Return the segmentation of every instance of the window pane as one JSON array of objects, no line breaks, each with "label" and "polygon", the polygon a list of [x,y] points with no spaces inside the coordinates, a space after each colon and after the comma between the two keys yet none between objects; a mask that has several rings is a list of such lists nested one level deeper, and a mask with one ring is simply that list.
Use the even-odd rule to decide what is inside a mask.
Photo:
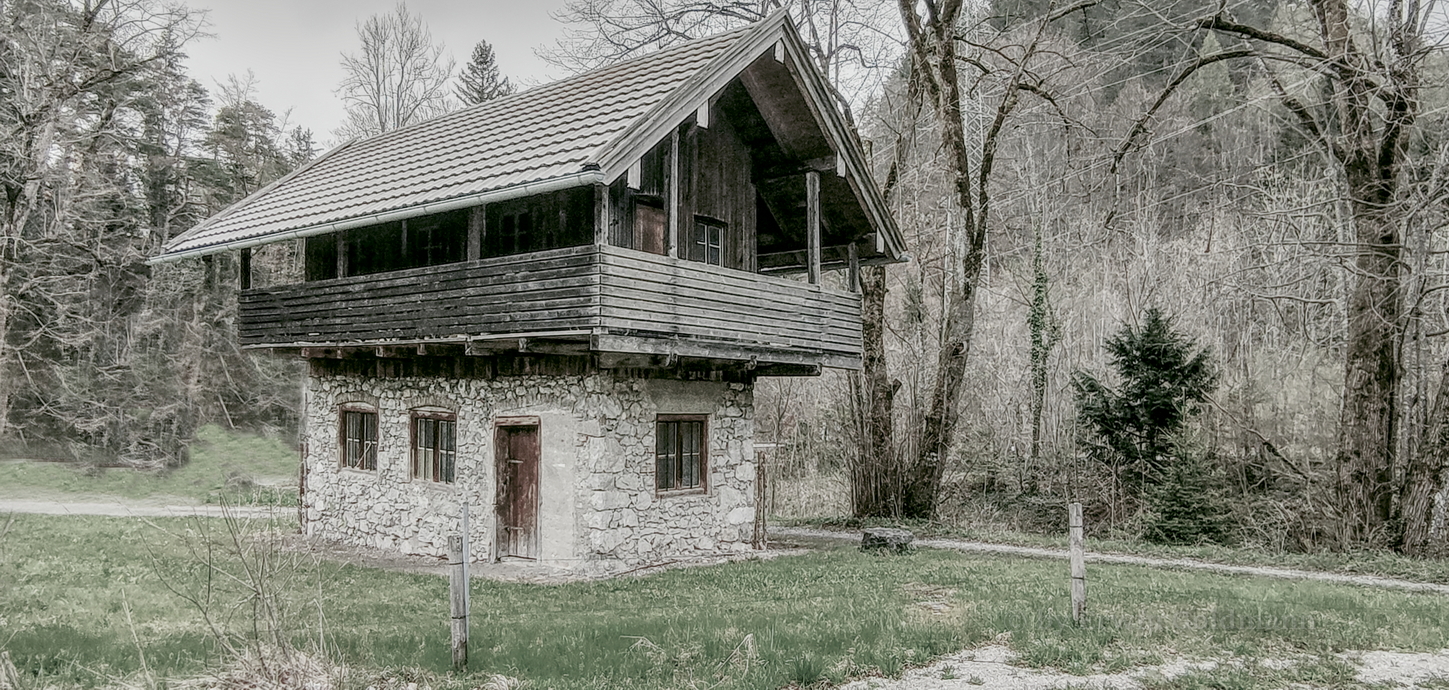
[{"label": "window pane", "polygon": [[362,463],[363,469],[372,470],[376,469],[377,439],[377,416],[372,413],[358,413],[362,420],[363,441],[363,450]]},{"label": "window pane", "polygon": [[681,451],[682,479],[680,483],[681,488],[694,488],[699,486],[700,460],[701,422],[680,422],[681,434]]},{"label": "window pane", "polygon": [[675,488],[674,468],[676,459],[676,436],[678,424],[673,422],[658,422],[656,428],[656,488],[664,490]]},{"label": "window pane", "polygon": [[432,461],[431,454],[431,432],[432,420],[423,418],[414,418],[414,433],[413,431],[415,445],[413,453],[413,474],[414,478],[427,479],[431,478]]},{"label": "window pane", "polygon": [[453,483],[455,475],[455,422],[449,421],[438,421],[438,451],[440,463],[439,479],[444,482]]},{"label": "window pane", "polygon": [[721,265],[722,229],[720,226],[708,225],[706,227],[707,249],[705,255],[705,262],[712,265]]}]

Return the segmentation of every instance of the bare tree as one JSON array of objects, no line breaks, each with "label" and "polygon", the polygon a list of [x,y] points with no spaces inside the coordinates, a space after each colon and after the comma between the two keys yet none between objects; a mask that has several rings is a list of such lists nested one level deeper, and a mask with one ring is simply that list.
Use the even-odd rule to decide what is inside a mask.
[{"label": "bare tree", "polygon": [[446,113],[453,107],[448,91],[454,65],[453,60],[445,56],[442,45],[434,43],[430,32],[420,16],[410,13],[404,3],[399,3],[391,13],[372,16],[356,26],[361,47],[357,54],[343,54],[341,64],[346,74],[337,91],[346,105],[347,120],[335,133],[342,138],[369,136],[396,129]]},{"label": "bare tree", "polygon": [[847,114],[872,92],[884,73],[893,67],[900,48],[886,3],[867,0],[570,0],[557,17],[567,25],[564,38],[540,55],[558,66],[578,73],[685,41],[744,26],[782,10],[789,10],[815,62]]},{"label": "bare tree", "polygon": [[198,32],[198,23],[186,10],[148,0],[17,0],[0,4],[0,344],[0,436],[9,432],[12,396],[27,377],[17,357],[26,344],[18,341],[16,319],[24,317],[20,295],[48,278],[29,267],[31,256],[46,255],[45,246],[71,247],[77,240],[64,234],[75,230],[74,219],[64,216],[66,203],[87,197],[73,187],[85,183],[83,175],[75,172],[78,160],[96,161],[97,151],[121,127],[117,117],[131,107],[138,94],[124,86],[135,83],[146,70],[171,58],[180,45]]},{"label": "bare tree", "polygon": [[[913,456],[904,468],[901,512],[909,517],[931,517],[935,512],[944,472],[955,442],[963,383],[975,324],[976,303],[986,257],[997,150],[1024,95],[1055,104],[1055,95],[1036,63],[1049,56],[1044,44],[1051,23],[1096,3],[1090,0],[1061,7],[1052,4],[1044,15],[1018,30],[1003,33],[989,45],[961,32],[962,0],[898,1],[898,9],[908,37],[909,76],[933,113],[952,191],[951,202],[959,211],[959,231],[965,239],[946,298],[935,377]],[[965,90],[960,70],[963,65],[978,73],[975,83],[990,82],[995,86],[984,129],[973,142],[966,130]],[[958,44],[971,47],[969,54],[958,52]]]},{"label": "bare tree", "polygon": [[1335,166],[1351,226],[1351,255],[1347,261],[1354,276],[1348,297],[1343,398],[1334,466],[1338,540],[1342,546],[1400,544],[1424,515],[1398,515],[1399,495],[1416,482],[1439,480],[1410,471],[1402,484],[1396,481],[1398,406],[1403,372],[1399,354],[1404,327],[1404,227],[1410,211],[1402,174],[1411,153],[1408,147],[1418,122],[1423,66],[1434,50],[1425,37],[1437,3],[1433,0],[1389,0],[1385,7],[1373,3],[1360,15],[1347,0],[1311,0],[1307,3],[1317,23],[1314,42],[1240,23],[1222,9],[1195,22],[1189,29],[1214,33],[1236,44],[1184,64],[1115,152],[1114,167],[1136,143],[1154,114],[1189,76],[1205,66],[1227,60],[1254,59],[1270,71],[1292,68],[1321,81],[1322,89],[1295,92],[1275,78],[1274,85],[1301,134],[1320,145]]}]

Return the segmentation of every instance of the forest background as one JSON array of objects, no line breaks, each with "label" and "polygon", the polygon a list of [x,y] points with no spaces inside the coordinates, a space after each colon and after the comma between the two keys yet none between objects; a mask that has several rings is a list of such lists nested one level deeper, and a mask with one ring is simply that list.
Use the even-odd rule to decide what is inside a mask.
[{"label": "forest background", "polygon": [[[576,71],[758,19],[785,5],[858,128],[913,253],[910,263],[865,271],[866,370],[762,382],[755,413],[779,480],[826,477],[857,515],[993,521],[1021,530],[1059,530],[1065,500],[1081,500],[1101,528],[1169,540],[1223,540],[1289,550],[1379,547],[1429,554],[1443,550],[1449,316],[1446,232],[1445,11],[1430,0],[1276,0],[1140,2],[794,0],[790,2],[577,0],[561,15],[569,34],[547,52],[556,63]],[[6,454],[158,469],[180,466],[200,424],[295,435],[301,363],[237,350],[234,335],[237,265],[230,255],[148,266],[163,242],[318,155],[311,132],[286,128],[243,78],[209,91],[186,73],[185,46],[198,37],[198,17],[182,7],[143,0],[3,0],[0,11],[0,439]],[[349,59],[367,61],[369,40],[418,36],[420,93],[386,94],[341,85],[350,113],[339,134],[373,133],[463,105],[470,88],[430,46],[421,19],[400,8],[359,27],[361,49]],[[251,269],[263,283],[296,270],[293,250],[260,253]],[[476,52],[462,73],[501,79]]]}]

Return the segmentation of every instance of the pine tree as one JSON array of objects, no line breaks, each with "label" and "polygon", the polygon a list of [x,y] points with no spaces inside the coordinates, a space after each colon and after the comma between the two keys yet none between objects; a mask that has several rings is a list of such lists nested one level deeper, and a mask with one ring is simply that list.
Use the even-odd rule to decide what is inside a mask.
[{"label": "pine tree", "polygon": [[1106,342],[1112,367],[1122,382],[1118,391],[1114,391],[1089,372],[1077,371],[1073,376],[1079,419],[1087,431],[1083,444],[1088,455],[1110,467],[1130,499],[1141,499],[1147,490],[1161,485],[1180,455],[1176,447],[1189,419],[1216,386],[1217,377],[1208,352],[1187,336],[1174,329],[1170,319],[1154,308],[1148,310],[1142,328],[1125,327]]},{"label": "pine tree", "polygon": [[486,40],[481,40],[474,47],[471,58],[464,66],[459,76],[455,92],[458,98],[467,105],[474,105],[511,94],[516,90],[507,77],[502,76],[496,63],[493,48]]}]

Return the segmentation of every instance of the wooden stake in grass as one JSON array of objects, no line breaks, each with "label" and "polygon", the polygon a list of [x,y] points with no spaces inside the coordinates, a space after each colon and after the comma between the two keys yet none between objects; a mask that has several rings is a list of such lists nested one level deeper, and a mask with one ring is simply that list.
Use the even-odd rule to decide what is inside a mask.
[{"label": "wooden stake in grass", "polygon": [[1072,616],[1074,623],[1080,624],[1084,618],[1086,606],[1086,575],[1084,557],[1083,513],[1081,503],[1069,503],[1069,539]]},{"label": "wooden stake in grass", "polygon": [[466,670],[468,653],[469,615],[469,581],[468,564],[470,559],[469,548],[469,505],[465,503],[461,506],[460,527],[460,534],[449,539],[451,639],[452,662],[455,670]]}]

